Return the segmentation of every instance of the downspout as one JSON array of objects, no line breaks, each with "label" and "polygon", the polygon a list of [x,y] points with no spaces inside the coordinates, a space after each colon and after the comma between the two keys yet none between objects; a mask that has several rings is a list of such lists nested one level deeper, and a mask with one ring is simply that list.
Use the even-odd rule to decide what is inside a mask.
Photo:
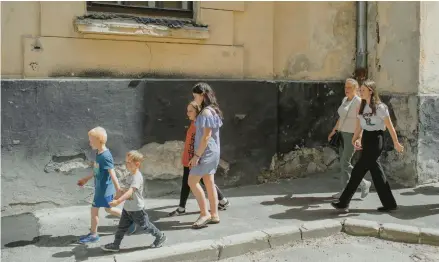
[{"label": "downspout", "polygon": [[367,59],[367,1],[356,1],[356,15],[357,19],[356,24],[356,59],[355,78],[360,81],[365,80],[368,74]]}]

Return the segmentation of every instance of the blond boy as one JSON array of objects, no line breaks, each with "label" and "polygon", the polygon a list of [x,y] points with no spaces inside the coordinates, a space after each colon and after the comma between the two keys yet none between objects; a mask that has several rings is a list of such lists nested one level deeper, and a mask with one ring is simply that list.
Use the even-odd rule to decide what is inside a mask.
[{"label": "blond boy", "polygon": [[102,247],[103,250],[115,252],[119,251],[121,242],[125,234],[133,222],[141,227],[144,233],[148,233],[155,237],[155,239],[151,246],[154,247],[161,247],[166,240],[166,236],[151,223],[145,210],[143,192],[143,177],[139,169],[144,157],[140,152],[134,150],[127,153],[125,163],[127,168],[130,173],[125,180],[122,187],[123,195],[109,203],[112,206],[117,206],[125,201],[124,207],[117,231],[115,235],[115,239],[113,243],[108,244]]},{"label": "blond boy", "polygon": [[97,150],[93,171],[90,175],[79,180],[77,184],[80,186],[84,186],[90,179],[94,178],[94,182],[95,186],[94,197],[91,210],[91,228],[89,234],[80,238],[79,243],[90,243],[97,242],[100,238],[97,232],[99,217],[99,208],[105,208],[106,212],[112,215],[120,217],[121,215],[121,210],[110,206],[109,203],[113,200],[113,196],[115,193],[120,191],[120,187],[114,168],[114,163],[112,155],[110,151],[106,146],[107,138],[107,133],[105,129],[101,127],[96,127],[89,131],[88,134],[90,145],[93,150]]}]

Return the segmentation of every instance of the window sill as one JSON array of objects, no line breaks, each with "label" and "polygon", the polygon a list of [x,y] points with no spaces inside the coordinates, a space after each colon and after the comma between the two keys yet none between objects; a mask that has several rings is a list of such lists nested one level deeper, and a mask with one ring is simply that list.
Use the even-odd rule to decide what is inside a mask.
[{"label": "window sill", "polygon": [[77,32],[84,34],[100,34],[130,36],[144,36],[166,38],[191,39],[202,40],[209,39],[209,31],[207,27],[183,26],[178,28],[174,28],[163,25],[138,23],[134,21],[127,20],[113,19],[104,20],[87,18],[82,18],[74,20],[74,24]]}]

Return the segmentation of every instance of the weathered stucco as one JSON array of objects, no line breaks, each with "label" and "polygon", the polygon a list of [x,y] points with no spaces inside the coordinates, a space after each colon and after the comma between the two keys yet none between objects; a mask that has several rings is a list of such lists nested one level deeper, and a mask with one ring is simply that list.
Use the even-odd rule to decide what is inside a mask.
[{"label": "weathered stucco", "polygon": [[439,2],[431,1],[433,2],[420,2],[420,12],[421,16],[420,25],[420,57],[419,68],[420,66],[419,75],[419,92],[423,94],[439,94],[439,46],[439,24],[437,20],[439,13]]},{"label": "weathered stucco", "polygon": [[[399,175],[402,180],[408,181],[409,176],[414,178],[413,182],[421,184],[439,180],[438,170],[439,166],[439,136],[438,129],[439,109],[438,105],[439,95],[439,55],[437,45],[439,41],[439,26],[436,21],[439,14],[439,4],[435,2],[369,2],[368,18],[369,76],[377,82],[378,88],[392,98],[389,103],[393,105],[394,111],[398,120],[396,127],[398,133],[407,139],[406,153],[402,157],[395,154],[387,158],[389,167],[402,167],[404,163],[414,164],[412,168],[407,165]],[[410,175],[416,173],[415,177]]]},{"label": "weathered stucco", "polygon": [[439,95],[433,95],[431,96],[420,96],[419,107],[419,128],[418,149],[418,165],[419,183],[425,183],[439,181],[439,113]]},{"label": "weathered stucco", "polygon": [[307,80],[316,80],[323,79],[327,80],[345,78],[351,75],[354,70],[355,44],[355,2],[287,2],[275,2],[274,31],[274,73],[276,78],[284,79]]},{"label": "weathered stucco", "polygon": [[409,94],[416,94],[418,90],[419,73],[419,2],[368,2],[368,63],[369,77],[375,80],[379,89],[386,92]]},{"label": "weathered stucco", "polygon": [[351,2],[221,2],[201,2],[196,4],[196,21],[208,25],[208,39],[156,37],[145,35],[129,36],[93,33],[83,34],[75,31],[75,17],[84,15],[86,11],[85,2],[2,2],[2,54],[2,76],[11,78],[18,77],[94,77],[99,76],[132,78],[149,76],[162,77],[186,77],[251,79],[328,80],[335,79],[340,80],[350,75],[354,70],[355,34],[355,4]]}]

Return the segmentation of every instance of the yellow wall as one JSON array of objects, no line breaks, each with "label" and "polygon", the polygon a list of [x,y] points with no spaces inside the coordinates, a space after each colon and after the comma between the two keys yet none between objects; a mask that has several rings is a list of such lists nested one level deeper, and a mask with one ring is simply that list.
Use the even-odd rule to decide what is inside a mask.
[{"label": "yellow wall", "polygon": [[[344,79],[354,71],[355,33],[355,2],[236,2],[198,2],[197,7],[197,21],[209,25],[210,37],[205,40],[106,35],[98,34],[82,34],[75,31],[73,22],[75,17],[86,14],[85,2],[2,2],[2,77],[47,77],[61,75],[75,76],[82,73],[92,71],[102,71],[122,75],[154,73],[165,75],[179,75],[200,77],[270,79],[317,80]],[[38,51],[32,47],[36,44],[42,47]]]}]

